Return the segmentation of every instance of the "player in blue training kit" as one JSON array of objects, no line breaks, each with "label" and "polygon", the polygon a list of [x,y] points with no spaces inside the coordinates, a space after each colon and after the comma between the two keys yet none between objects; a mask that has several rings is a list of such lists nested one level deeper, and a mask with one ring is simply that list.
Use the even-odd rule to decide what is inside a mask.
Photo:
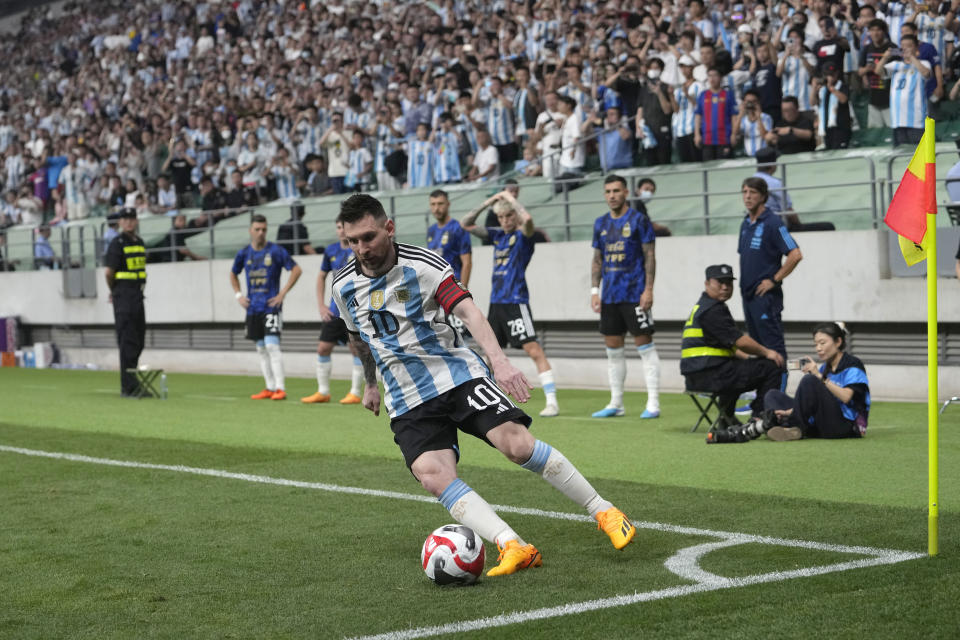
[{"label": "player in blue training kit", "polygon": [[[262,391],[251,396],[252,399],[265,399],[282,400],[286,398],[282,356],[279,345],[282,328],[281,308],[284,298],[300,277],[301,269],[285,249],[266,240],[267,222],[265,216],[253,215],[250,230],[251,243],[238,252],[230,272],[230,281],[239,304],[246,309],[246,337],[255,342],[266,387]],[[247,296],[242,293],[238,275],[246,269]],[[285,286],[281,290],[280,279],[283,269],[290,270],[290,275]]]},{"label": "player in blue training kit", "polygon": [[647,403],[641,418],[658,418],[660,413],[659,400],[660,360],[652,337],[655,330],[652,311],[655,270],[655,236],[652,224],[646,215],[628,206],[627,199],[629,192],[624,178],[611,173],[604,181],[604,194],[610,210],[595,221],[592,244],[594,251],[591,272],[591,306],[594,312],[600,313],[600,331],[605,340],[611,396],[610,404],[591,415],[598,418],[624,416],[623,395],[626,372],[624,352],[624,339],[627,331],[634,335],[637,352],[641,356],[647,391]]},{"label": "player in blue training kit", "polygon": [[[789,233],[780,217],[767,208],[768,186],[765,180],[755,177],[744,179],[742,186],[742,197],[747,214],[741,225],[738,249],[740,256],[740,285],[746,326],[749,336],[762,345],[781,354],[785,362],[787,357],[782,319],[783,299],[782,281],[791,273],[802,259],[802,254],[796,242]],[[787,373],[784,369],[781,380],[781,391],[786,387]]]},{"label": "player in blue training kit", "polygon": [[[426,490],[433,494],[456,520],[499,547],[499,564],[488,571],[488,576],[506,575],[543,564],[538,548],[522,539],[481,496],[457,476],[458,430],[478,438],[497,448],[511,461],[535,473],[590,513],[618,550],[632,541],[637,530],[620,510],[604,499],[562,453],[529,434],[530,419],[506,394],[523,403],[529,398],[530,383],[505,357],[492,330],[466,289],[455,279],[451,266],[429,250],[394,242],[395,227],[378,200],[366,194],[357,194],[342,202],[339,218],[356,257],[335,275],[332,293],[363,364],[366,383],[362,405],[379,416],[381,399],[376,373],[382,374],[391,430],[410,471]],[[491,362],[489,370],[478,354],[463,345],[462,336],[448,324],[449,315],[459,315]]]},{"label": "player in blue training kit", "polygon": [[[460,223],[449,215],[450,202],[447,193],[442,190],[434,190],[429,197],[429,205],[431,213],[437,221],[427,229],[427,247],[442,257],[452,266],[455,277],[468,288],[472,267],[472,250],[470,234],[461,227]],[[456,316],[450,316],[451,325],[463,334],[468,335],[465,327]]]},{"label": "player in blue training kit", "polygon": [[[331,301],[329,306],[325,303],[326,291],[326,281],[328,274],[335,273],[353,258],[353,252],[349,247],[343,234],[343,224],[337,221],[336,228],[339,241],[326,246],[316,286],[317,298],[322,325],[318,342],[316,372],[318,392],[300,399],[303,404],[330,403],[330,380],[332,368],[331,354],[334,346],[348,344],[348,336],[346,326],[336,305]],[[358,404],[362,402],[363,371],[361,363],[352,344],[348,346],[353,356],[353,362],[350,392],[340,400],[340,404]]]},{"label": "player in blue training kit", "polygon": [[[492,196],[462,219],[461,225],[469,232],[483,239],[489,238],[494,243],[494,259],[489,320],[501,348],[508,344],[515,348],[521,348],[529,355],[536,365],[546,398],[546,405],[539,415],[543,417],[553,417],[559,413],[554,376],[549,362],[537,339],[529,306],[529,295],[524,273],[534,251],[534,224],[531,216],[507,189]],[[474,225],[477,216],[493,204],[501,228]]]}]

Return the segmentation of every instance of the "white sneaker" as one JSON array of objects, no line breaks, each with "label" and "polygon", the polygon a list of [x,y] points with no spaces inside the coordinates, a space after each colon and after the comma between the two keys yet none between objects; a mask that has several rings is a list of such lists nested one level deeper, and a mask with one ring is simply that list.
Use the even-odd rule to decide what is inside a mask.
[{"label": "white sneaker", "polygon": [[559,413],[559,409],[557,404],[547,404],[543,410],[538,414],[542,417],[556,417]]}]

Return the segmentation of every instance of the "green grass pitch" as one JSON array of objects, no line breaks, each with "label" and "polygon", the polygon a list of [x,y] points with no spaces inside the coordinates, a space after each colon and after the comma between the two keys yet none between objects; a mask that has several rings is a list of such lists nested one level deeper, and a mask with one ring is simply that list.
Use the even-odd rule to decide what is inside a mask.
[{"label": "green grass pitch", "polygon": [[[0,391],[0,638],[342,638],[346,637],[567,638],[660,637],[705,638],[960,638],[960,572],[957,506],[960,483],[960,408],[949,407],[941,421],[940,555],[869,564],[878,553],[926,552],[926,408],[921,404],[875,403],[866,439],[706,446],[703,433],[688,433],[696,414],[687,397],[666,395],[659,420],[639,421],[644,395],[627,394],[627,418],[600,421],[585,417],[607,401],[603,392],[561,390],[561,417],[534,420],[533,433],[564,452],[604,494],[642,525],[635,542],[620,553],[564,496],[479,441],[463,438],[461,477],[492,503],[505,507],[505,518],[544,554],[544,567],[462,588],[435,588],[419,567],[420,545],[429,531],[453,519],[423,492],[404,466],[384,416],[377,418],[358,407],[300,405],[296,399],[315,390],[313,380],[289,379],[286,403],[247,400],[263,383],[256,378],[171,374],[169,400],[121,400],[116,373],[1,369]],[[538,412],[543,398],[535,391],[530,413]],[[496,548],[487,544],[488,568],[496,559]],[[335,399],[347,390],[342,382],[334,385]],[[344,492],[345,487],[393,494]],[[720,531],[759,537],[733,539]]]}]

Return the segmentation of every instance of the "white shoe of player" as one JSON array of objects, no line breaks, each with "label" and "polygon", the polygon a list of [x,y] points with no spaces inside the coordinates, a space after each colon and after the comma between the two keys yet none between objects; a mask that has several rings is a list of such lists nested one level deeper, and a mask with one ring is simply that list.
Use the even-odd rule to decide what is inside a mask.
[{"label": "white shoe of player", "polygon": [[557,404],[547,404],[543,410],[538,414],[542,417],[556,417],[559,413],[559,409]]}]

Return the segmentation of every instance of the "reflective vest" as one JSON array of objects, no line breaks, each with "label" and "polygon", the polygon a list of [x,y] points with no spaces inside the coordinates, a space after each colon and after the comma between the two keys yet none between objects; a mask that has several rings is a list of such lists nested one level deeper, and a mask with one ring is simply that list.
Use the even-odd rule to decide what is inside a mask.
[{"label": "reflective vest", "polygon": [[145,247],[142,239],[134,234],[121,233],[111,241],[111,245],[107,252],[107,266],[114,268],[114,286],[112,292],[115,310],[125,310],[142,306],[142,293],[146,280],[146,256]]},{"label": "reflective vest", "polygon": [[681,373],[685,375],[717,366],[735,356],[735,348],[720,346],[711,343],[709,336],[705,338],[703,329],[700,321],[703,313],[715,306],[724,303],[709,297],[705,292],[693,308],[683,330],[681,345],[681,358],[680,365]]}]

